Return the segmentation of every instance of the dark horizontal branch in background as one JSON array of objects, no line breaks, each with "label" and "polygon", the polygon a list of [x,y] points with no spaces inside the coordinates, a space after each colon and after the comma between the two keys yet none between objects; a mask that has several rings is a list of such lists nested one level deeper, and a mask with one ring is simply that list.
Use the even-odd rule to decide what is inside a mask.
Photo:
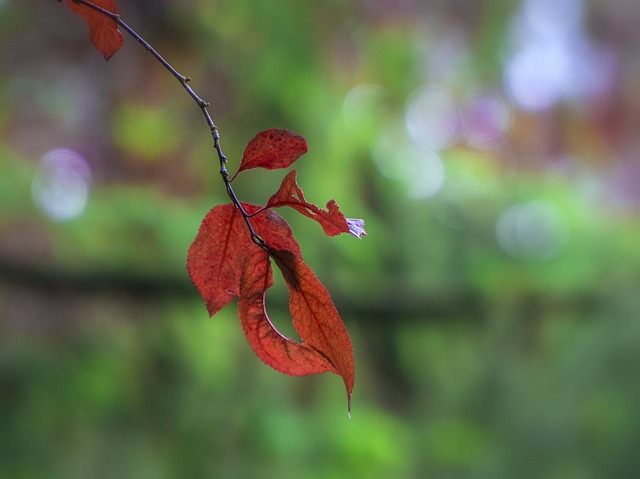
[{"label": "dark horizontal branch in background", "polygon": [[[199,298],[190,280],[181,275],[126,274],[118,271],[88,271],[76,272],[60,269],[41,269],[22,264],[16,265],[0,257],[0,289],[10,290],[14,286],[50,293],[62,292],[89,296],[99,294],[110,294],[132,297],[141,302],[152,302],[158,300]],[[395,291],[391,293],[375,290],[374,294],[368,293],[366,297],[350,292],[348,296],[333,295],[335,303],[339,306],[345,317],[362,317],[374,323],[386,323],[385,329],[392,328],[389,320],[406,322],[421,321],[461,320],[472,318],[481,321],[491,308],[480,295],[471,291],[456,291],[446,296],[442,295],[423,297],[412,292]],[[573,310],[588,311],[601,303],[602,298],[585,293],[567,296],[554,300],[562,306]],[[274,293],[269,295],[269,303],[277,309],[287,309],[288,297]],[[522,298],[523,307],[536,307],[536,295]],[[555,301],[545,297],[544,302]]]},{"label": "dark horizontal branch in background", "polygon": [[191,296],[196,297],[196,293],[191,282],[181,277],[173,277],[165,275],[157,276],[124,273],[116,271],[76,272],[60,269],[51,269],[38,268],[26,265],[19,265],[0,259],[0,287],[16,285],[49,292],[68,291],[76,292],[80,295],[88,295],[100,293],[127,294],[138,296],[142,302],[157,297],[166,297],[167,295],[176,297]]},{"label": "dark horizontal branch in background", "polygon": [[[0,258],[0,289],[10,288],[16,286],[52,293],[61,292],[83,295],[108,294],[131,296],[142,302],[150,302],[155,300],[199,298],[190,280],[185,276],[130,274],[114,271],[88,271],[76,272],[60,269],[41,269],[22,264],[18,266]],[[365,298],[359,298],[351,293],[347,296],[334,295],[334,301],[338,304],[345,315],[362,316],[383,321],[390,317],[413,316],[419,315],[428,318],[446,317],[479,310],[480,302],[472,296],[452,296],[443,301],[435,301],[412,297],[398,297],[397,292],[392,295],[375,294],[376,301],[369,295]],[[288,296],[275,294],[269,294],[269,303],[276,308],[287,309]]]}]

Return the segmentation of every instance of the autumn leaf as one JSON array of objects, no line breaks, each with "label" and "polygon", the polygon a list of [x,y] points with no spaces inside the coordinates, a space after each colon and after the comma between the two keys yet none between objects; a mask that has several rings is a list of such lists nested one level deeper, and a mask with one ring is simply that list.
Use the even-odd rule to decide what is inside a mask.
[{"label": "autumn leaf", "polygon": [[302,255],[300,247],[294,237],[291,229],[288,223],[278,214],[274,211],[265,209],[254,205],[250,205],[242,203],[246,212],[252,215],[251,222],[255,232],[264,240],[269,249],[274,250],[284,250],[289,251],[293,254],[298,256]]},{"label": "autumn leaf", "polygon": [[[123,35],[119,32],[117,23],[103,14],[91,8],[71,0],[65,0],[68,8],[82,17],[89,27],[91,34],[91,40],[94,45],[104,56],[105,60],[109,60],[113,54],[119,50],[123,43]],[[114,0],[92,0],[92,3],[112,13],[119,14],[118,8]]]},{"label": "autumn leaf", "polygon": [[343,379],[347,392],[349,403],[354,384],[355,372],[352,343],[347,331],[334,305],[328,292],[312,271],[304,262],[301,256],[295,255],[288,251],[273,251],[272,256],[275,262],[282,272],[285,281],[287,285],[290,297],[289,306],[294,326],[304,343],[312,348],[329,361],[335,370]]},{"label": "autumn leaf", "polygon": [[215,206],[204,218],[197,235],[188,252],[188,270],[194,284],[205,301],[208,312],[212,316],[229,303],[238,295],[241,277],[245,259],[245,251],[253,246],[241,213],[233,204]]},{"label": "autumn leaf", "polygon": [[242,171],[255,168],[264,168],[269,170],[288,167],[300,157],[308,151],[308,146],[306,140],[300,135],[285,129],[271,129],[260,132],[250,141],[245,150],[243,156],[240,166],[234,177]]},{"label": "autumn leaf", "polygon": [[259,251],[248,257],[243,273],[238,308],[240,321],[246,338],[257,356],[268,365],[282,373],[297,376],[315,374],[330,371],[338,373],[333,364],[323,355],[309,345],[297,342],[284,336],[278,332],[269,319],[265,309],[265,292],[273,283],[270,260],[268,253]]},{"label": "autumn leaf", "polygon": [[322,227],[325,233],[330,236],[334,236],[343,233],[349,233],[359,238],[366,234],[363,221],[356,219],[348,219],[341,213],[337,204],[333,199],[328,202],[326,206],[326,210],[322,209],[317,206],[306,201],[302,190],[298,185],[296,179],[296,171],[292,170],[283,180],[278,190],[268,201],[266,207],[275,207],[288,206],[295,209],[304,215],[317,221]]},{"label": "autumn leaf", "polygon": [[[247,255],[255,251],[264,251],[252,241],[249,230],[239,209],[231,204],[215,206],[203,219],[197,235],[188,251],[188,270],[194,284],[205,301],[208,312],[212,316],[239,295],[240,283]],[[294,254],[300,254],[300,247],[293,238],[290,227],[282,217],[271,211],[268,211],[255,217],[252,224],[257,233],[268,237],[270,243],[274,248],[291,250]],[[243,207],[247,213],[254,213],[261,209],[257,206],[243,203]]]}]

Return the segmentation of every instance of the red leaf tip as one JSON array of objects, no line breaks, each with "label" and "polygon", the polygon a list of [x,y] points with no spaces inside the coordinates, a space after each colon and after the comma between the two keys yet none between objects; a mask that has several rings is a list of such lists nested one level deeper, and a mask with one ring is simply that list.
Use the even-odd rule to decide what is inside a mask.
[{"label": "red leaf tip", "polygon": [[[69,9],[82,17],[89,27],[91,34],[91,40],[94,45],[103,55],[105,60],[109,60],[115,52],[119,50],[123,43],[123,37],[119,30],[116,22],[102,13],[87,6],[77,3],[72,0],[67,0],[67,5]],[[114,0],[93,0],[92,3],[98,7],[117,15],[119,13],[118,8]]]}]

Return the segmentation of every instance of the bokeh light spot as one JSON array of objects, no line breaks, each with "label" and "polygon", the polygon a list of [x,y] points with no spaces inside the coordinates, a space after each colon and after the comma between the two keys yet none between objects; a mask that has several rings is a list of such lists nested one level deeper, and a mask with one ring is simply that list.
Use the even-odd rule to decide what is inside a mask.
[{"label": "bokeh light spot", "polygon": [[502,95],[495,91],[473,91],[464,99],[461,111],[462,130],[466,142],[471,146],[481,149],[488,149],[501,145],[512,121],[512,110],[511,106]]},{"label": "bokeh light spot", "polygon": [[447,147],[454,141],[459,127],[459,121],[457,107],[454,100],[446,91],[435,88],[428,88],[413,96],[409,103],[405,115],[405,124],[410,138],[419,146],[433,150],[439,150]]},{"label": "bokeh light spot", "polygon": [[556,0],[524,0],[522,10],[526,27],[539,36],[548,38],[556,36],[560,32],[578,30],[581,26],[583,14],[583,0],[564,0],[559,2]]},{"label": "bokeh light spot", "polygon": [[343,104],[343,116],[348,123],[361,121],[362,116],[372,115],[370,114],[375,111],[385,91],[382,86],[373,84],[360,84],[353,87],[346,95]]},{"label": "bokeh light spot", "polygon": [[412,168],[412,172],[408,173],[406,179],[409,189],[409,196],[415,199],[423,199],[431,197],[437,194],[443,186],[445,178],[445,171],[443,163],[439,155],[432,151],[425,149],[412,148],[400,153],[406,155],[405,160]]},{"label": "bokeh light spot", "polygon": [[80,215],[84,210],[88,201],[91,177],[91,169],[85,158],[75,151],[63,148],[51,151],[44,155],[40,162],[39,170],[32,182],[32,195],[37,206],[50,218],[57,221],[64,221],[72,219]]},{"label": "bokeh light spot", "polygon": [[547,260],[555,256],[566,246],[568,239],[568,226],[558,206],[552,202],[540,200],[513,206],[506,210],[499,218],[496,225],[496,235],[498,243],[505,253],[517,259]]},{"label": "bokeh light spot", "polygon": [[445,168],[441,158],[435,151],[410,145],[396,147],[391,139],[383,137],[376,146],[373,156],[376,165],[381,173],[385,176],[405,183],[408,197],[414,199],[425,199],[436,195],[441,189],[445,180]]},{"label": "bokeh light spot", "polygon": [[599,49],[594,47],[583,27],[583,0],[570,0],[559,2],[552,0],[525,0],[518,13],[514,18],[511,42],[517,46],[506,64],[504,71],[504,82],[508,91],[516,103],[525,110],[534,111],[544,111],[554,106],[560,100],[586,94],[596,93],[607,83],[609,75],[606,71],[610,66],[606,57]]},{"label": "bokeh light spot", "polygon": [[539,45],[533,45],[517,53],[507,64],[505,72],[507,86],[514,100],[523,108],[532,111],[543,111],[554,105],[562,96],[567,85],[571,81],[570,74],[570,52],[558,45],[543,46]]}]

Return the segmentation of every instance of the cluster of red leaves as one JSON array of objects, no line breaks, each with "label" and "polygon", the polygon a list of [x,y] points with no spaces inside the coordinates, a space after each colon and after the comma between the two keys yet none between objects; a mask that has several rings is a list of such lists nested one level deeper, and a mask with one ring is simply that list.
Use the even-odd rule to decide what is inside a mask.
[{"label": "cluster of red leaves", "polygon": [[[209,312],[212,316],[237,296],[240,321],[246,338],[258,357],[267,364],[282,373],[299,376],[330,371],[342,376],[349,399],[354,383],[354,363],[350,338],[328,292],[308,266],[303,261],[300,248],[286,222],[273,208],[288,206],[317,221],[328,235],[350,233],[357,237],[365,235],[362,220],[346,219],[332,199],[325,210],[306,201],[293,170],[285,177],[276,193],[269,199],[264,207],[241,203],[254,231],[265,243],[261,246],[254,242],[241,210],[232,204],[215,206],[206,216],[188,253],[188,270],[193,281],[206,303]],[[307,151],[307,144],[303,137],[287,130],[274,129],[260,132],[246,147],[238,172],[258,167],[267,169],[286,168]],[[290,294],[289,306],[294,326],[302,341],[298,342],[281,335],[270,321],[265,310],[265,293],[273,284],[271,259],[280,270]]]},{"label": "cluster of red leaves", "polygon": [[[295,169],[285,176],[278,190],[263,207],[242,203],[215,206],[205,217],[188,253],[187,267],[192,280],[205,302],[211,317],[237,297],[240,322],[246,338],[258,357],[271,367],[283,373],[298,376],[330,371],[341,376],[345,384],[349,404],[354,384],[354,365],[351,341],[344,325],[326,289],[302,259],[301,251],[288,224],[272,209],[288,206],[319,223],[328,236],[348,233],[358,237],[365,235],[363,220],[345,218],[334,201],[330,200],[324,209],[308,202],[298,184]],[[254,168],[277,169],[290,167],[308,148],[306,140],[299,135],[280,128],[260,132],[248,145],[236,174]],[[89,26],[93,44],[107,60],[122,46],[123,39],[115,19],[119,14],[115,0],[64,0],[69,9],[81,16]],[[279,333],[270,321],[265,310],[265,293],[273,284],[271,259],[280,270],[290,294],[289,306],[293,324],[302,341],[292,340]]]},{"label": "cluster of red leaves", "polygon": [[[73,0],[64,0],[70,10],[80,15],[85,21],[89,27],[91,35],[91,40],[95,47],[102,53],[107,61],[113,54],[119,50],[123,43],[123,37],[119,30],[116,22],[102,13],[83,4],[77,3]],[[114,0],[91,0],[93,4],[113,14],[119,14],[118,8]]]}]

